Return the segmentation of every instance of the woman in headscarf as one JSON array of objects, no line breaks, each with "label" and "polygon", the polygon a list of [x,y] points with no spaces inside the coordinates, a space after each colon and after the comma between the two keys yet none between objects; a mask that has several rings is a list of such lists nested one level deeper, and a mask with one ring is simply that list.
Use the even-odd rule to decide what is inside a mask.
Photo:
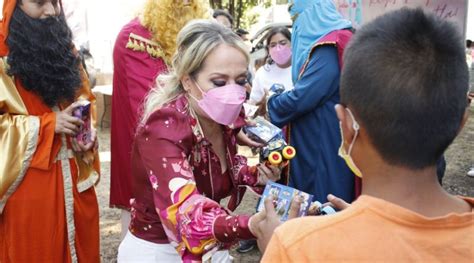
[{"label": "woman in headscarf", "polygon": [[339,84],[340,70],[342,66],[342,55],[345,47],[352,35],[351,28],[351,22],[343,18],[338,12],[332,0],[294,0],[290,7],[290,13],[294,21],[292,39],[292,76],[294,84],[294,89],[271,97],[268,102],[268,111],[272,122],[280,127],[290,125],[290,142],[298,151],[296,158],[291,161],[289,185],[314,195],[315,200],[323,202],[330,193],[340,197],[349,202],[354,199],[354,177],[342,158],[338,158],[338,149],[341,144],[341,139],[338,121],[334,107],[339,101]]}]

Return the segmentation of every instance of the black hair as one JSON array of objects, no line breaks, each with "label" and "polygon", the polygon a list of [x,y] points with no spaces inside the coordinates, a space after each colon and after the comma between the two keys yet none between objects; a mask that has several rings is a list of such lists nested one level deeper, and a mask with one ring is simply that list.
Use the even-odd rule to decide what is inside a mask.
[{"label": "black hair", "polygon": [[471,48],[472,44],[472,41],[469,39],[467,39],[466,42],[466,48]]},{"label": "black hair", "polygon": [[454,25],[432,15],[424,13],[422,9],[408,9],[404,8],[387,14],[378,18],[359,29],[346,49],[340,87],[341,103],[352,110],[356,119],[366,131],[371,142],[385,161],[393,165],[403,166],[412,169],[422,169],[434,165],[457,135],[467,106],[466,96],[469,84],[469,78],[462,37]]},{"label": "black hair", "polygon": [[265,45],[267,53],[267,57],[266,59],[267,65],[270,65],[274,63],[270,55],[269,48],[269,47],[271,40],[275,35],[280,33],[281,34],[290,41],[291,41],[291,33],[287,27],[283,26],[278,26],[270,29],[270,31],[266,34],[265,39],[266,37],[265,44]]},{"label": "black hair", "polygon": [[72,33],[68,26],[63,11],[58,17],[54,16],[42,19],[36,19],[29,17],[18,5],[13,12],[9,27],[10,31],[7,40],[9,51],[7,61],[9,65],[8,74],[19,78],[26,90],[30,91],[41,97],[43,101],[47,106],[52,107],[59,103],[72,102],[75,98],[79,89],[82,85],[81,72],[81,62],[79,56],[73,52]]},{"label": "black hair", "polygon": [[240,28],[238,29],[237,29],[235,33],[239,36],[242,37],[244,35],[250,34],[249,33],[247,30]]},{"label": "black hair", "polygon": [[232,27],[234,23],[234,18],[229,14],[230,13],[226,11],[221,9],[216,9],[213,14],[213,18],[217,18],[218,16],[222,16],[226,17],[229,21],[230,23]]}]

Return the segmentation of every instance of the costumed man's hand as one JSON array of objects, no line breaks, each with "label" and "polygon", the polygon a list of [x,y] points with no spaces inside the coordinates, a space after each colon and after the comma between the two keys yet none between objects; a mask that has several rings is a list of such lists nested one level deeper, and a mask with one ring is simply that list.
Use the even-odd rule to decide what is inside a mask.
[{"label": "costumed man's hand", "polygon": [[280,167],[272,165],[266,166],[268,165],[263,164],[259,164],[257,165],[258,175],[258,181],[257,185],[262,185],[260,186],[266,185],[268,181],[272,181],[274,182],[279,180],[281,176],[282,169]]},{"label": "costumed man's hand", "polygon": [[[273,203],[273,199],[270,197],[264,200],[265,209],[262,211],[252,216],[249,221],[249,228],[253,235],[256,237],[259,249],[263,254],[275,230],[278,226],[282,224],[279,217],[276,212]],[[298,196],[292,200],[290,207],[288,219],[289,220],[297,217],[302,203],[302,197]]]},{"label": "costumed man's hand", "polygon": [[87,152],[93,149],[94,151],[98,149],[98,146],[97,133],[95,129],[91,129],[91,142],[85,145],[81,142],[77,141],[77,140],[74,136],[71,140],[71,144],[74,152],[79,153],[79,155],[83,162],[87,164],[88,165],[92,165],[94,158],[93,154]]},{"label": "costumed man's hand", "polygon": [[84,122],[78,118],[72,116],[72,112],[73,112],[75,108],[79,106],[79,103],[75,102],[76,103],[73,103],[63,111],[56,113],[56,118],[55,133],[58,134],[66,134],[72,136],[74,136],[79,130],[79,128]]},{"label": "costumed man's hand", "polygon": [[74,151],[77,152],[86,152],[93,149],[96,150],[98,149],[98,145],[97,134],[96,129],[92,129],[91,132],[91,142],[87,143],[89,144],[84,144],[81,142],[77,141],[77,139],[76,138],[72,138],[71,143]]}]

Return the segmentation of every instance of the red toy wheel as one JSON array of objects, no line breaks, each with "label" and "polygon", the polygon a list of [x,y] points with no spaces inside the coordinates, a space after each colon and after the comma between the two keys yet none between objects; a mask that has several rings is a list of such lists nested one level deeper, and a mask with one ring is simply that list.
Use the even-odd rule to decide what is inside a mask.
[{"label": "red toy wheel", "polygon": [[296,151],[294,147],[290,146],[287,146],[283,149],[282,154],[283,152],[283,157],[288,160],[290,160],[294,158],[296,154]]},{"label": "red toy wheel", "polygon": [[268,158],[268,162],[269,160],[270,164],[275,165],[279,165],[282,161],[283,160],[282,155],[278,152],[274,152],[270,153],[270,154]]}]

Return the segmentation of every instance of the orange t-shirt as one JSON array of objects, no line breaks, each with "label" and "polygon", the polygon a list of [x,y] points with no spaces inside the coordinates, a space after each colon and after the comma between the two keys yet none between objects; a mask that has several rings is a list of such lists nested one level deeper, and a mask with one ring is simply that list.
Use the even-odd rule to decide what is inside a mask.
[{"label": "orange t-shirt", "polygon": [[[298,218],[290,221],[277,228],[262,259],[263,262],[364,262],[474,262],[474,212],[461,214],[450,214],[442,217],[428,218],[384,200],[363,195],[347,209],[335,215],[329,216]],[[474,208],[474,198],[462,198],[466,201]]]}]

